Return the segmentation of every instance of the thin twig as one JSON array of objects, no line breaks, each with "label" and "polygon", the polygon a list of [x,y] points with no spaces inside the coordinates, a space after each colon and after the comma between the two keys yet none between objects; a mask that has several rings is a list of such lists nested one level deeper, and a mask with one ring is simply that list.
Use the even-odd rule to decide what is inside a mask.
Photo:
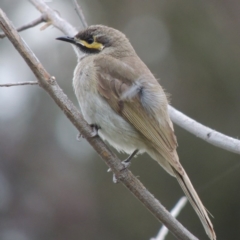
[{"label": "thin twig", "polygon": [[9,83],[0,84],[0,87],[9,87],[16,86],[31,85],[38,85],[38,82],[36,81],[29,81],[27,82],[23,82]]},{"label": "thin twig", "polygon": [[170,106],[169,105],[168,111],[169,109],[170,116],[173,122],[188,131],[211,144],[218,147],[235,153],[240,154],[240,140],[236,139],[233,138],[216,131],[197,122],[174,108]]},{"label": "thin twig", "polygon": [[77,32],[77,30],[70,24],[62,18],[61,17],[57,11],[55,11],[48,6],[43,0],[35,1],[37,0],[29,0],[42,14],[46,14],[46,16],[47,22],[51,22],[52,25],[56,28],[63,32],[63,33],[68,35],[70,36],[74,36]]},{"label": "thin twig", "polygon": [[[43,13],[40,17],[27,24],[24,25],[18,28],[17,29],[18,33],[19,32],[26,30],[26,29],[34,27],[39,24],[43,22],[46,22],[46,15]],[[0,38],[4,38],[6,36],[4,32],[1,32],[0,34]]]},{"label": "thin twig", "polygon": [[[185,206],[187,202],[187,197],[183,196],[184,197],[181,197],[177,203],[171,211],[172,212],[170,212],[172,216],[176,218],[179,214],[181,211]],[[169,231],[165,226],[162,226],[157,235],[155,238],[151,238],[150,240],[164,240],[167,235]]]},{"label": "thin twig", "polygon": [[79,17],[84,28],[85,28],[89,25],[87,23],[84,15],[82,9],[78,3],[77,0],[72,0],[75,7],[75,9]]},{"label": "thin twig", "polygon": [[[105,162],[112,170],[118,180],[124,184],[145,206],[153,215],[169,228],[172,233],[179,239],[184,240],[196,240],[197,238],[193,235],[176,220],[160,203],[141,183],[129,170],[124,168],[119,159],[109,149],[99,137],[92,137],[92,131],[90,126],[86,122],[78,110],[66,96],[53,77],[44,69],[42,65],[14,28],[9,20],[0,8],[0,25],[3,30],[11,42],[27,63],[38,80],[40,85],[53,99],[73,124],[88,141]],[[39,8],[46,8],[45,3],[41,0],[31,0],[32,2],[37,4]],[[52,9],[48,8],[48,11],[53,11]]]}]

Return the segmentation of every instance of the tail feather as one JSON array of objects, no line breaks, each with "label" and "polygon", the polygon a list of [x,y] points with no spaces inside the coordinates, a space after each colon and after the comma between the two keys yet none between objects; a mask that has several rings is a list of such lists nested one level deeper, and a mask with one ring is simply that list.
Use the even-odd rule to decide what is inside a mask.
[{"label": "tail feather", "polygon": [[211,240],[216,240],[216,236],[214,231],[213,226],[210,219],[209,218],[206,210],[194,188],[192,185],[192,184],[185,171],[183,175],[182,176],[179,172],[178,173],[176,169],[172,168],[178,181],[180,185],[187,197],[193,208],[199,217],[202,223],[207,234]]}]

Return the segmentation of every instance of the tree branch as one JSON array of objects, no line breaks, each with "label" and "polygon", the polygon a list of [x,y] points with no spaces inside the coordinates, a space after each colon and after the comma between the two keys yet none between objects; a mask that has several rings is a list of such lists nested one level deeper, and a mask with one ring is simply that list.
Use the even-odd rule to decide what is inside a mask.
[{"label": "tree branch", "polygon": [[51,22],[51,24],[65,34],[69,35],[70,36],[74,36],[77,32],[77,30],[70,24],[62,18],[60,16],[57,11],[55,11],[48,6],[43,0],[29,0],[42,14],[46,14],[46,18],[48,22]]},{"label": "tree branch", "polygon": [[84,15],[82,9],[77,2],[77,0],[72,0],[75,7],[75,9],[77,13],[84,28],[85,28],[89,25],[87,23]]},{"label": "tree branch", "polygon": [[[19,32],[26,30],[26,29],[34,27],[39,24],[43,22],[46,22],[46,15],[43,13],[40,17],[27,24],[24,25],[18,28],[17,29],[18,33]],[[4,32],[1,32],[0,34],[0,38],[4,38],[6,36]]]},{"label": "tree branch", "polygon": [[214,130],[199,123],[187,116],[182,113],[171,106],[168,107],[168,108],[170,115],[171,118],[173,122],[191,133],[204,140],[213,145],[235,153],[240,154],[240,141],[237,139],[232,138]]},{"label": "tree branch", "polygon": [[[187,199],[184,195],[183,197],[181,197],[177,203],[171,211],[172,212],[170,212],[172,216],[176,218],[179,214],[186,204],[187,203]],[[164,240],[167,235],[169,231],[165,226],[162,226],[157,235],[155,238],[151,238],[150,240]]]},{"label": "tree branch", "polygon": [[36,81],[29,81],[27,82],[23,82],[9,83],[0,84],[0,87],[9,87],[16,86],[31,85],[38,85],[38,82]]},{"label": "tree branch", "polygon": [[[178,239],[185,240],[194,240],[198,239],[194,236],[186,229],[174,218],[166,210],[141,183],[129,170],[124,168],[119,159],[108,148],[99,137],[91,137],[91,128],[85,121],[77,109],[62,91],[55,80],[55,78],[48,73],[30,49],[21,38],[8,19],[2,10],[0,8],[0,25],[6,35],[34,73],[41,87],[46,90],[60,108],[79,131],[88,141],[109,167],[111,168],[117,179],[123,183],[145,206],[154,216],[170,229],[170,230]],[[63,20],[41,0],[32,0],[30,1],[37,5],[39,9],[46,11],[47,15],[59,20],[59,26],[64,26],[65,25]],[[74,29],[68,24],[63,28],[68,34]],[[47,19],[53,22],[54,19]]]}]

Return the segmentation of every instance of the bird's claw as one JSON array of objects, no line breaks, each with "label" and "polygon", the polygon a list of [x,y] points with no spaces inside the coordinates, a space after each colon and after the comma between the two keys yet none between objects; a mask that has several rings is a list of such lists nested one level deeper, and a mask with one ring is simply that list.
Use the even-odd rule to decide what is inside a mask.
[{"label": "bird's claw", "polygon": [[130,167],[131,163],[130,161],[125,161],[125,160],[121,162],[124,167],[122,170],[126,169],[126,168]]},{"label": "bird's claw", "polygon": [[[101,129],[100,127],[95,124],[91,124],[90,126],[92,130],[91,135],[91,137],[94,137],[98,136],[98,130]],[[82,138],[86,138],[79,132],[76,137],[77,142],[78,141],[81,141]]]},{"label": "bird's claw", "polygon": [[81,141],[82,138],[86,138],[79,132],[76,137],[76,138],[77,141]]},{"label": "bird's claw", "polygon": [[118,179],[116,177],[114,173],[113,176],[113,182],[114,184],[118,183]]},{"label": "bird's claw", "polygon": [[[120,170],[122,171],[127,168],[131,165],[131,162],[130,162],[133,157],[138,153],[138,149],[137,149],[129,156],[128,157],[128,158],[121,162],[123,166],[124,167]],[[113,183],[117,183],[118,181],[114,173],[113,175]],[[111,172],[112,171],[110,167],[107,171],[107,172]]]},{"label": "bird's claw", "polygon": [[100,127],[95,124],[92,124],[90,125],[92,129],[91,136],[91,137],[95,137],[98,136],[98,130],[101,129]]},{"label": "bird's claw", "polygon": [[[130,163],[132,162],[128,161],[125,160],[121,162],[123,166],[124,167],[120,170],[123,171],[125,169],[126,169],[132,164]],[[118,179],[117,179],[115,174],[113,174],[113,183],[118,183]],[[107,171],[107,172],[111,172],[112,171],[110,167]]]}]

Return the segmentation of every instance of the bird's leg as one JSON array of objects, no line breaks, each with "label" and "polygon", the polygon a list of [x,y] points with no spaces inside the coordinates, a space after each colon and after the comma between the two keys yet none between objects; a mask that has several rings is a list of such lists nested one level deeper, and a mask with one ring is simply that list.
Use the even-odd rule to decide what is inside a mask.
[{"label": "bird's leg", "polygon": [[[121,162],[122,163],[124,167],[121,171],[129,167],[131,163],[131,159],[137,154],[139,150],[137,149],[135,150],[133,150],[135,151],[126,158],[126,159]],[[114,173],[113,175],[113,183],[117,183],[118,181]],[[110,172],[111,171],[110,167],[107,172]]]},{"label": "bird's leg", "polygon": [[131,159],[137,154],[139,150],[137,148],[133,153],[129,155],[126,159],[121,162],[124,166],[124,169],[130,166],[131,163]]},{"label": "bird's leg", "polygon": [[[92,129],[91,137],[95,137],[98,136],[98,130],[102,128],[95,124],[90,124],[90,126]],[[78,142],[79,140],[80,142],[81,138],[86,138],[79,132],[76,138]]]}]

